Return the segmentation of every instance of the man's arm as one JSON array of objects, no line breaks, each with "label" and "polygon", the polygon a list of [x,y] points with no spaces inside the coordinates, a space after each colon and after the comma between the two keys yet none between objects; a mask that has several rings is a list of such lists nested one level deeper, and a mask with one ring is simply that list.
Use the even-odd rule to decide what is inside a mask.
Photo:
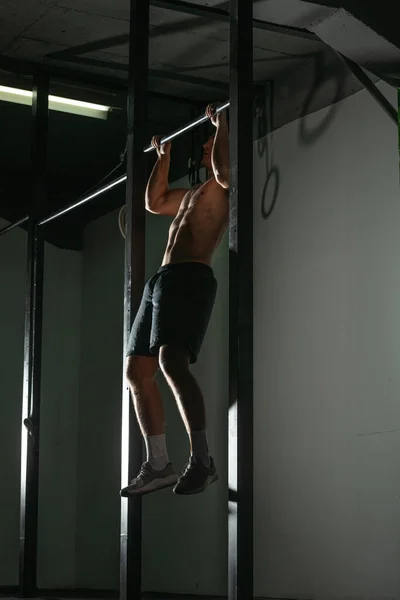
[{"label": "man's arm", "polygon": [[217,114],[212,104],[207,107],[206,113],[211,119],[216,128],[216,132],[211,156],[213,169],[215,178],[218,184],[225,189],[229,189],[229,138],[228,125],[225,111],[218,113]]},{"label": "man's arm", "polygon": [[169,189],[168,180],[170,161],[170,157],[171,143],[160,146],[158,136],[153,138],[152,143],[156,149],[158,157],[151,174],[147,185],[145,203],[146,201],[146,208],[149,212],[171,216],[176,216],[183,199],[188,190],[183,188]]}]

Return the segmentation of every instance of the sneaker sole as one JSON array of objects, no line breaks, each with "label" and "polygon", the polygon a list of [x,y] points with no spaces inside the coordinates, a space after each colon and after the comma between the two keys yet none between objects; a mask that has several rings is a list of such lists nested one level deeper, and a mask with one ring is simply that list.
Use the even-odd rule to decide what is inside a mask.
[{"label": "sneaker sole", "polygon": [[217,481],[219,478],[217,474],[214,475],[209,477],[203,486],[200,487],[193,490],[187,491],[177,491],[174,487],[173,493],[177,495],[194,495],[200,493],[201,493],[206,490],[208,486]]},{"label": "sneaker sole", "polygon": [[178,480],[178,476],[176,474],[163,478],[155,479],[147,485],[144,486],[135,490],[127,490],[123,495],[121,491],[119,496],[128,498],[133,496],[144,495],[163,489],[174,486]]}]

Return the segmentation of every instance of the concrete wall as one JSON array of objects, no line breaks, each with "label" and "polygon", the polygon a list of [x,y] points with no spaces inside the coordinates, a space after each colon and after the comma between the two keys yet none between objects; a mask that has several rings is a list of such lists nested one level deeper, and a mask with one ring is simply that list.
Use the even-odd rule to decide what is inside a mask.
[{"label": "concrete wall", "polygon": [[[255,330],[255,578],[256,596],[284,598],[399,598],[400,583],[399,566],[400,466],[400,380],[399,376],[400,324],[398,313],[400,302],[399,238],[400,208],[397,128],[366,92],[361,92],[343,102],[285,126],[269,137],[267,152],[263,154],[262,144],[255,147]],[[275,208],[269,219],[262,218],[270,206],[278,173],[279,187]],[[396,106],[396,92],[381,83],[380,87]],[[266,174],[276,168],[266,189]]]}]

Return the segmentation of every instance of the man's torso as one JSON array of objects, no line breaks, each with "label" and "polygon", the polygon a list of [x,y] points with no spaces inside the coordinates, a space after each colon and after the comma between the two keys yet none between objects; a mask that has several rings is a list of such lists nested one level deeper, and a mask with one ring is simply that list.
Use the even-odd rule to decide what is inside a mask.
[{"label": "man's torso", "polygon": [[179,210],[170,227],[168,242],[162,264],[185,262],[202,262],[206,264],[210,264],[214,252],[227,228],[229,217],[229,191],[223,188],[212,178],[200,186],[188,191],[181,203]]}]

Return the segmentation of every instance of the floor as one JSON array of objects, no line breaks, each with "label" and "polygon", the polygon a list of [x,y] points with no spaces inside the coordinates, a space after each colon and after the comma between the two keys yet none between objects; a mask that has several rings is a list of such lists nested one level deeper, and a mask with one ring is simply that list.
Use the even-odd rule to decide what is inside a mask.
[{"label": "floor", "polygon": [[[166,596],[161,595],[157,594],[145,594],[142,596],[142,600],[227,600],[220,596],[219,597],[203,596],[193,595],[187,596],[179,594],[175,596],[170,594]],[[19,600],[15,597],[6,597],[0,596],[4,600]],[[83,598],[77,598],[73,600],[88,600]],[[57,600],[66,600],[61,598],[57,598]],[[39,600],[43,600],[43,597],[39,597]],[[103,600],[99,598],[98,600]]]}]

